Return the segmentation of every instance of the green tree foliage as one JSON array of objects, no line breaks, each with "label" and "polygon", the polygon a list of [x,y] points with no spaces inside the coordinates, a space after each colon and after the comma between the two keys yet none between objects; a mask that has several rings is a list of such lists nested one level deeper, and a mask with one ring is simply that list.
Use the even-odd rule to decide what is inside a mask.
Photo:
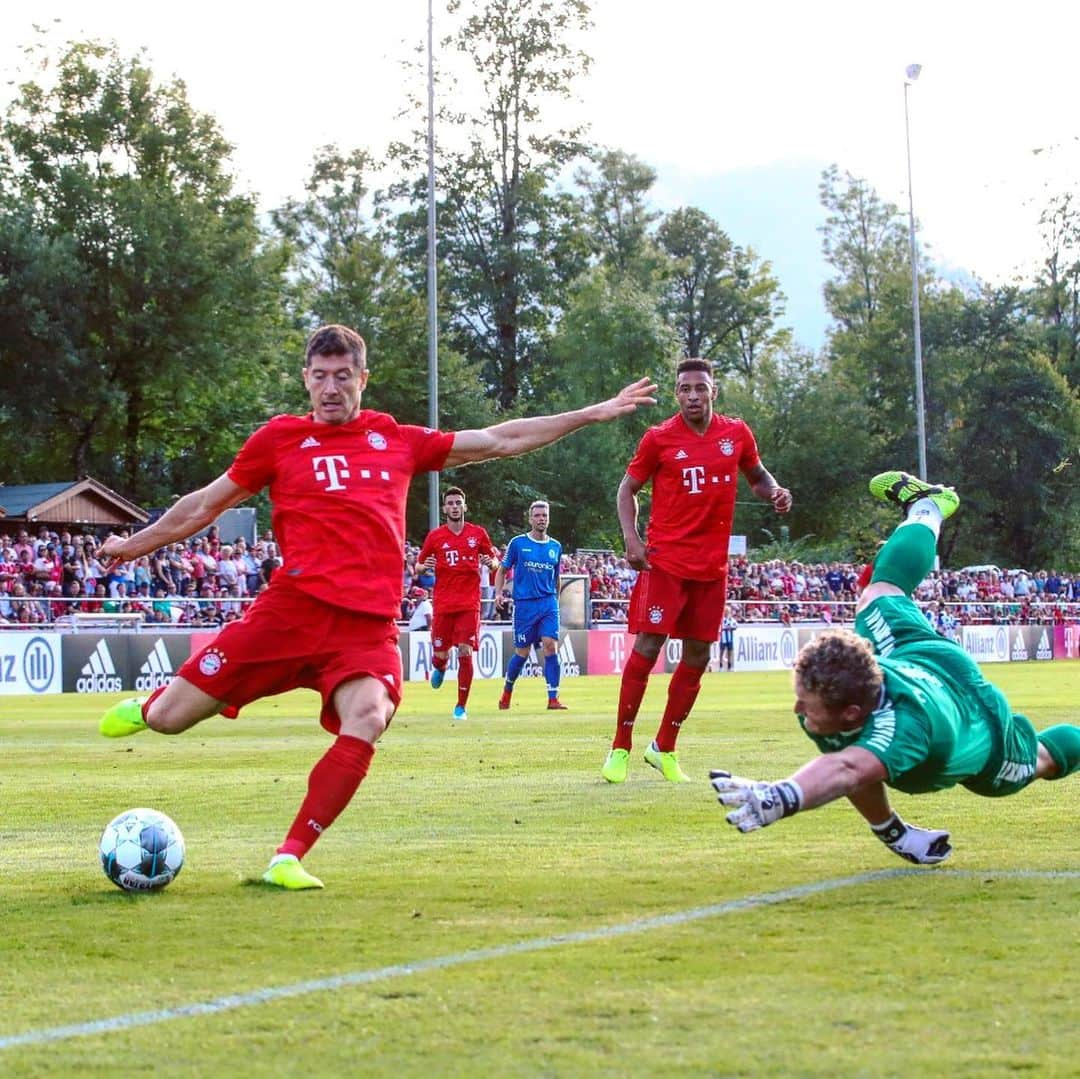
[{"label": "green tree foliage", "polygon": [[228,147],[213,120],[190,109],[182,83],[157,84],[142,60],[122,58],[114,46],[91,42],[68,45],[49,66],[50,80],[23,84],[0,129],[0,227],[14,272],[0,279],[0,306],[13,332],[0,340],[0,360],[20,385],[43,384],[12,406],[29,460],[60,475],[92,473],[138,501],[158,501],[175,492],[174,475],[208,479],[274,399],[282,383],[277,346],[282,339],[278,281],[285,264],[280,251],[261,244],[251,199],[234,194],[227,166]]},{"label": "green tree foliage", "polygon": [[615,492],[637,443],[647,427],[663,421],[670,413],[679,340],[657,311],[657,296],[602,266],[584,275],[574,286],[570,303],[551,346],[550,392],[544,403],[546,411],[560,411],[612,396],[626,384],[640,377],[651,376],[660,386],[658,404],[619,421],[582,430],[529,458],[526,467],[531,484],[553,503],[553,531],[565,544],[622,547],[615,507]]},{"label": "green tree foliage", "polygon": [[656,179],[655,170],[632,155],[618,150],[596,151],[591,168],[578,169],[575,178],[584,195],[586,221],[595,251],[603,265],[612,269],[615,276],[631,276],[644,288],[651,288],[664,260],[651,234],[652,227],[661,214],[649,206],[648,195]]},{"label": "green tree foliage", "polygon": [[1040,272],[1028,297],[1030,311],[1041,327],[1047,355],[1057,370],[1062,373],[1074,389],[1080,389],[1080,211],[1073,192],[1066,192],[1053,197],[1039,218],[1045,249],[1045,256]]},{"label": "green tree foliage", "polygon": [[680,208],[666,215],[657,229],[657,244],[668,257],[667,285],[661,309],[680,334],[683,354],[712,360],[719,372],[738,371],[749,381],[755,380],[757,364],[765,353],[786,343],[787,335],[775,325],[784,308],[784,298],[767,262],[760,260],[753,251],[737,247],[714,220],[697,208]]},{"label": "green tree foliage", "polygon": [[[520,394],[527,400],[535,389],[534,370],[541,362],[563,289],[584,269],[588,246],[579,227],[580,203],[553,186],[561,171],[584,152],[580,129],[549,129],[544,111],[545,104],[570,97],[573,80],[589,68],[589,58],[571,44],[571,37],[589,26],[587,5],[581,0],[485,0],[464,18],[458,31],[443,44],[465,57],[480,83],[481,103],[466,115],[443,110],[440,118],[441,146],[438,158],[440,289],[452,345],[465,356],[482,361],[486,384],[500,409],[513,410]],[[419,132],[412,146],[395,148],[396,162],[414,178],[392,186],[390,194],[410,197],[414,209],[397,217],[398,245],[412,260],[417,281],[426,238],[425,183],[421,176],[423,137]],[[463,6],[456,0],[447,9],[456,14]]]}]

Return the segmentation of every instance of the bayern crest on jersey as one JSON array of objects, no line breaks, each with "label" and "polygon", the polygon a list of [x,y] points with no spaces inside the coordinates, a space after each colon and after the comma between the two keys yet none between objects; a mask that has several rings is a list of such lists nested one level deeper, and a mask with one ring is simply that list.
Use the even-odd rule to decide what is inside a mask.
[{"label": "bayern crest on jersey", "polygon": [[372,448],[380,451],[387,449],[387,442],[384,436],[378,432],[368,432],[367,437],[367,441]]},{"label": "bayern crest on jersey", "polygon": [[729,456],[733,455],[735,451],[734,444],[732,440],[728,438],[724,438],[718,441],[718,446],[720,450],[724,455]]},{"label": "bayern crest on jersey", "polygon": [[467,545],[471,548],[475,548],[477,545],[477,540],[475,536],[470,536],[467,540]]}]

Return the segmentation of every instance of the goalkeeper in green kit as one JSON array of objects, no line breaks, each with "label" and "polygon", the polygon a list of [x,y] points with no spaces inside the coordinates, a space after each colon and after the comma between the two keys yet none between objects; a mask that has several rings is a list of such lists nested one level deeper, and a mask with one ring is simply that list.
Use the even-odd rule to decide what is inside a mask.
[{"label": "goalkeeper in green kit", "polygon": [[974,660],[957,644],[936,634],[910,595],[933,566],[940,524],[960,505],[956,491],[895,471],[876,475],[869,484],[873,496],[902,506],[907,515],[878,553],[870,580],[859,597],[854,633],[841,629],[822,634],[802,648],[794,665],[795,712],[803,729],[822,753],[784,780],[763,783],[714,769],[709,776],[722,804],[731,808],[726,820],[745,833],[846,796],[880,839],[897,854],[916,864],[936,864],[951,854],[948,831],[923,829],[906,823],[891,809],[886,787],[917,795],[961,785],[976,794],[994,798],[1014,794],[1037,779],[1060,779],[1080,769],[1080,726],[1061,724],[1037,733],[1027,718],[1014,713],[1001,691],[986,681]]}]

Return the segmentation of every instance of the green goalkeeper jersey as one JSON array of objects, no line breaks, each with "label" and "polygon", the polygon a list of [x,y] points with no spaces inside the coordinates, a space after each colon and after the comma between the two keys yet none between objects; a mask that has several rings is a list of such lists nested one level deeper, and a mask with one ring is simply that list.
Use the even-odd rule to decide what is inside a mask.
[{"label": "green goalkeeper jersey", "polygon": [[861,729],[836,735],[818,736],[806,732],[822,752],[835,752],[855,744],[876,755],[886,769],[888,786],[915,795],[963,784],[977,793],[995,796],[1013,793],[1032,781],[1037,755],[1035,732],[1024,716],[1014,716],[1003,694],[988,682],[964,648],[934,632],[917,606],[906,596],[887,596],[872,602],[856,617],[855,631],[872,643],[885,677],[879,702]]}]

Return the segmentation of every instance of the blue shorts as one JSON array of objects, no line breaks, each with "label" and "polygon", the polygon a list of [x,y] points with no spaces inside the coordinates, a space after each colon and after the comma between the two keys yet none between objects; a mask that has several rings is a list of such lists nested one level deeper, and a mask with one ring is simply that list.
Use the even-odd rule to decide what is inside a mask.
[{"label": "blue shorts", "polygon": [[538,644],[544,636],[558,641],[559,636],[560,620],[557,602],[553,596],[552,599],[515,601],[513,623],[514,645],[517,649]]}]

